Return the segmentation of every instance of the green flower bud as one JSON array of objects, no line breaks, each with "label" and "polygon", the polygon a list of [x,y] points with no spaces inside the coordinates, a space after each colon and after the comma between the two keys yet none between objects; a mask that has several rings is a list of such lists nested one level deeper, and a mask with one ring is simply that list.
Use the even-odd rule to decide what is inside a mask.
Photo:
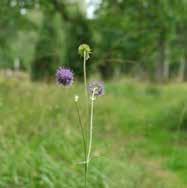
[{"label": "green flower bud", "polygon": [[90,56],[91,52],[91,50],[89,46],[90,45],[85,44],[81,44],[78,49],[79,54],[83,57],[85,56],[86,60],[88,60]]}]

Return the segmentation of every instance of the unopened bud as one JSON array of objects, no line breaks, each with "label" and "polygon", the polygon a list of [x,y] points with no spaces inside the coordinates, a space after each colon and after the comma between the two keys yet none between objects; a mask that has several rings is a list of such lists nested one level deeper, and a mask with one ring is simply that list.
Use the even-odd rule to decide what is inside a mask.
[{"label": "unopened bud", "polygon": [[77,95],[74,96],[74,101],[77,102],[78,102],[79,98],[79,96]]},{"label": "unopened bud", "polygon": [[96,97],[94,96],[92,96],[90,97],[91,101],[97,100],[96,99]]}]

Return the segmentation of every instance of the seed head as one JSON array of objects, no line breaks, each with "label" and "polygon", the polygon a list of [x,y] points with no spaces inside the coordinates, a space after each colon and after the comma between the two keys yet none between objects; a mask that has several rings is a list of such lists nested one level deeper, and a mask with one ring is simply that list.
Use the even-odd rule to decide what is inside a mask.
[{"label": "seed head", "polygon": [[86,59],[87,60],[88,60],[90,56],[91,52],[91,50],[89,46],[90,45],[85,44],[81,44],[78,49],[78,51],[80,55],[80,56],[84,57],[85,55]]},{"label": "seed head", "polygon": [[79,96],[77,95],[74,96],[74,101],[77,102],[78,102],[79,98]]},{"label": "seed head", "polygon": [[93,82],[89,83],[88,87],[88,91],[91,96],[94,94],[94,96],[103,96],[104,94],[104,86],[103,82],[99,81],[91,81]]}]

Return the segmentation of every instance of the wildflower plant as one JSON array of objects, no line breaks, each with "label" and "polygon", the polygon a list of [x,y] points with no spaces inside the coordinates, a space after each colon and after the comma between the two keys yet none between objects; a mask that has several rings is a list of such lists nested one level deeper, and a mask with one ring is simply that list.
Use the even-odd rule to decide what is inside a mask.
[{"label": "wildflower plant", "polygon": [[[78,121],[79,121],[82,138],[83,144],[84,157],[84,161],[79,163],[84,164],[84,169],[85,185],[84,183],[85,188],[87,188],[87,178],[89,162],[91,161],[92,139],[93,141],[93,130],[94,110],[94,104],[97,98],[97,97],[105,95],[104,94],[104,83],[100,81],[91,81],[88,85],[87,82],[87,75],[86,68],[87,60],[90,58],[91,52],[89,45],[85,44],[81,44],[78,49],[79,56],[80,55],[83,59],[84,85],[85,94],[85,98],[87,113],[86,113],[88,117],[86,119],[86,125],[83,124],[82,118],[80,113],[79,102],[79,96],[75,94],[74,99],[75,107],[78,117]],[[74,78],[73,72],[69,69],[60,67],[59,69],[58,67],[56,74],[57,83],[66,87],[70,86],[73,84]]]}]

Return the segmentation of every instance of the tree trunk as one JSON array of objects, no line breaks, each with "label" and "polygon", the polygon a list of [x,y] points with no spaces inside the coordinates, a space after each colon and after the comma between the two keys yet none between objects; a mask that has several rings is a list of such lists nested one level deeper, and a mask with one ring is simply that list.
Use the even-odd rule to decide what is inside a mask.
[{"label": "tree trunk", "polygon": [[166,73],[167,75],[167,71],[164,73],[164,66],[165,68],[164,64],[166,57],[166,47],[165,34],[164,32],[160,32],[159,38],[158,41],[158,51],[156,63],[156,81],[161,83],[162,82],[164,81],[164,75]]},{"label": "tree trunk", "polygon": [[184,80],[185,76],[185,66],[186,68],[185,63],[185,58],[182,56],[180,60],[180,64],[179,69],[178,78],[179,82],[183,82],[185,79]]},{"label": "tree trunk", "polygon": [[166,53],[166,57],[164,62],[164,66],[163,73],[164,81],[167,82],[169,81],[170,67],[169,53],[169,49],[167,47]]},{"label": "tree trunk", "polygon": [[187,54],[185,55],[184,56],[184,80],[186,83],[187,79]]}]

